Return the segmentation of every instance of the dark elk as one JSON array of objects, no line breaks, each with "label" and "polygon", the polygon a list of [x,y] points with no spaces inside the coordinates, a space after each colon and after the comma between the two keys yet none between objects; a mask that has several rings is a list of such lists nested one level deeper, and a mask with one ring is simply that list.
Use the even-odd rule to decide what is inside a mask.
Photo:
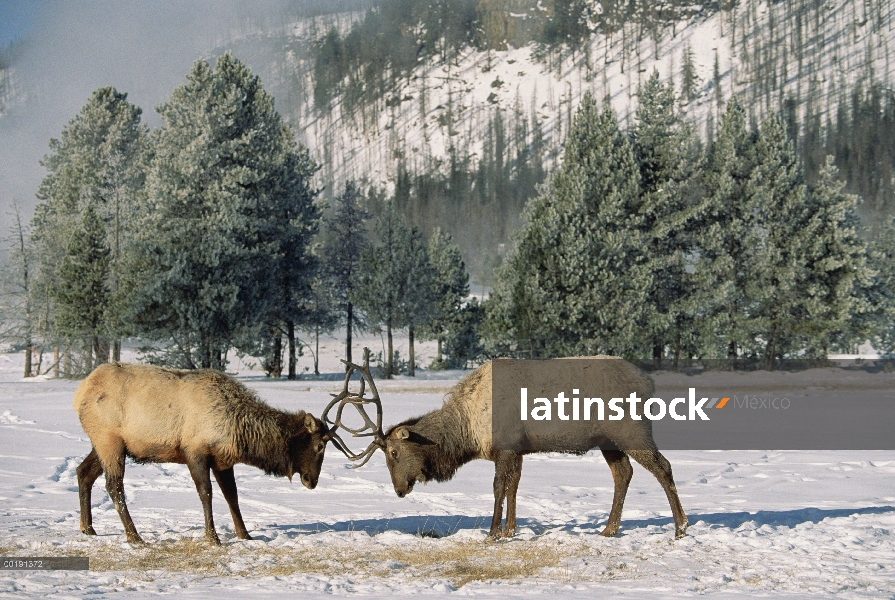
[{"label": "dark elk", "polygon": [[204,511],[206,540],[220,544],[214,525],[211,502],[212,492],[209,470],[213,473],[228,504],[238,539],[250,539],[239,509],[233,466],[239,462],[254,466],[272,475],[291,478],[297,472],[306,488],[312,489],[317,485],[329,433],[320,420],[302,410],[294,413],[277,410],[262,402],[256,394],[231,377],[212,370],[183,371],[150,366],[115,363],[99,366],[77,388],[72,404],[94,448],[77,469],[80,504],[80,529],[84,534],[97,535],[92,525],[91,489],[96,479],[105,471],[107,491],[122,521],[128,542],[142,542],[128,511],[123,486],[123,479],[126,455],[140,462],[166,462],[186,464],[199,494]]},{"label": "dark elk", "polygon": [[[452,390],[441,408],[398,424],[383,433],[381,403],[369,369],[367,351],[364,366],[350,364],[344,391],[331,401],[322,416],[324,422],[333,426],[330,432],[334,443],[351,460],[361,460],[359,467],[366,463],[378,448],[383,450],[395,490],[399,498],[410,494],[416,482],[449,481],[461,466],[475,459],[486,459],[495,462],[494,493],[494,508],[489,537],[513,537],[516,525],[516,499],[524,452],[491,449],[492,430],[491,363],[487,363],[461,380]],[[609,439],[613,449],[600,449],[614,477],[614,496],[608,522],[600,535],[613,537],[619,530],[623,505],[633,472],[629,457],[634,459],[656,477],[665,492],[673,514],[676,538],[684,537],[688,522],[680,502],[669,463],[656,447],[648,420],[636,421],[629,418],[621,421],[594,421],[592,433],[581,446],[570,440],[568,452],[583,453],[596,447],[591,440]],[[636,367],[620,359],[601,361],[601,369],[612,369],[611,379],[624,383],[628,391],[636,391],[640,397],[650,398],[654,390],[652,380]],[[335,432],[339,426],[356,437],[373,437],[372,441],[363,453],[353,454]],[[349,404],[354,405],[364,420],[364,428],[352,429],[342,425],[342,409]],[[363,382],[359,396],[348,392],[348,382],[352,371],[359,371],[372,390],[372,398],[365,400]],[[377,416],[375,424],[363,409],[371,403],[377,407]],[[328,412],[335,404],[339,405],[335,421],[329,421]],[[624,440],[641,439],[637,448],[626,448]],[[506,525],[501,529],[504,500],[507,508]]]}]

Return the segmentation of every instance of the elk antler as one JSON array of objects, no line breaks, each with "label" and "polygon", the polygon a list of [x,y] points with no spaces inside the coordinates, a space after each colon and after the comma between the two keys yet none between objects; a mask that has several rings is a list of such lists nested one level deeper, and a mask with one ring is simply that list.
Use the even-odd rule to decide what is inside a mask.
[{"label": "elk antler", "polygon": [[[354,461],[363,460],[351,468],[357,468],[366,464],[378,448],[384,447],[385,436],[382,430],[382,406],[369,366],[369,358],[370,352],[368,348],[364,348],[364,363],[362,367],[344,360],[340,361],[349,366],[345,379],[343,391],[338,394],[333,394],[334,397],[323,412],[322,419],[330,427],[329,432],[334,445],[341,450],[349,460]],[[349,432],[354,437],[373,437],[374,439],[364,451],[358,454],[353,453],[342,439],[336,434],[339,427]],[[345,406],[350,404],[355,407],[364,422],[363,427],[356,429],[347,426],[342,423],[342,413]],[[349,391],[350,378],[354,371],[359,371],[362,376],[359,393],[355,395]],[[370,404],[376,405],[377,414],[375,424],[371,419],[363,406]],[[338,403],[335,421],[330,421],[328,414],[329,410]],[[372,398],[368,399],[364,398],[365,388],[367,382],[372,393]]]}]

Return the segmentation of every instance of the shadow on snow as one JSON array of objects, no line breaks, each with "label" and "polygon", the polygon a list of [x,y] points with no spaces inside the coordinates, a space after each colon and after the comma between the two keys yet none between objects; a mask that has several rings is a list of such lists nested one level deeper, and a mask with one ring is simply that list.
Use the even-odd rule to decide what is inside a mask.
[{"label": "shadow on snow", "polygon": [[[332,523],[319,522],[276,526],[280,531],[308,533],[331,531],[337,532],[354,531],[375,535],[389,531],[435,538],[448,536],[462,530],[474,529],[487,530],[490,526],[491,516],[429,515],[389,518],[351,520]],[[895,513],[895,506],[872,506],[861,508],[823,509],[811,507],[781,511],[702,513],[687,513],[690,525],[702,524],[714,528],[726,528],[735,529],[747,524],[754,524],[756,528],[764,526],[791,528],[804,523],[818,523],[828,518]],[[538,535],[548,532],[562,531],[572,533],[590,532],[599,533],[605,525],[605,516],[598,521],[590,523],[571,523],[559,525],[526,518],[517,519],[518,529],[528,529]],[[641,528],[673,526],[672,517],[654,517],[645,519],[623,519],[620,535]]]}]

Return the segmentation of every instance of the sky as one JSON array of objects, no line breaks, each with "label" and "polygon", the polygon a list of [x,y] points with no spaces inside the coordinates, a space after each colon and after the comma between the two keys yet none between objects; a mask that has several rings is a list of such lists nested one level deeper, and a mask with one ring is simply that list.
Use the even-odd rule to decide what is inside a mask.
[{"label": "sky", "polygon": [[0,116],[0,238],[7,236],[12,221],[11,208],[14,197],[27,221],[36,205],[35,191],[46,172],[38,163],[48,153],[50,138],[58,138],[66,123],[78,113],[94,89],[108,85],[128,94],[129,100],[142,108],[144,120],[154,127],[160,123],[155,110],[183,81],[195,59],[209,58],[213,49],[225,48],[228,41],[259,29],[272,30],[295,22],[296,14],[334,5],[356,4],[364,0],[342,0],[328,3],[321,0],[258,0],[247,4],[238,0],[145,1],[135,0],[76,2],[55,2],[27,0],[0,0],[0,48],[16,39],[18,48],[15,69],[15,99],[11,108]]},{"label": "sky", "polygon": [[18,40],[27,35],[33,21],[33,17],[38,5],[32,0],[0,0],[0,47],[4,47],[13,42]]}]

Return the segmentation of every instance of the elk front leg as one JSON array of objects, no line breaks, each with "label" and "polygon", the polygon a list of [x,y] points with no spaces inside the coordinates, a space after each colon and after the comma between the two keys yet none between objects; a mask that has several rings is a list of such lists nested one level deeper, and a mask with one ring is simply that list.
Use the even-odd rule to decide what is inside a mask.
[{"label": "elk front leg", "polygon": [[626,495],[633,473],[628,457],[624,452],[616,450],[601,450],[604,457],[612,473],[614,481],[614,496],[608,521],[606,526],[600,535],[606,537],[611,537],[616,535],[619,529],[622,511]]},{"label": "elk front leg", "polygon": [[90,535],[97,535],[92,525],[92,518],[91,497],[92,487],[96,480],[103,472],[102,465],[94,447],[91,451],[80,465],[76,469],[77,474],[80,508],[80,531],[85,534]]},{"label": "elk front leg", "polygon": [[522,454],[516,454],[513,463],[513,469],[508,486],[507,495],[507,511],[506,522],[503,534],[504,537],[509,538],[514,536],[516,527],[516,498],[521,474],[522,462],[523,458]]},{"label": "elk front leg", "polygon": [[681,504],[679,498],[673,478],[670,464],[661,453],[656,450],[638,450],[629,452],[630,456],[655,476],[662,486],[665,492],[670,505],[675,523],[675,538],[678,539],[684,536],[688,525],[688,521]]},{"label": "elk front leg", "polygon": [[212,506],[212,492],[210,474],[210,469],[207,457],[191,457],[188,461],[187,465],[194,482],[203,507],[205,520],[205,539],[213,544],[220,545],[220,541],[216,533],[213,519]]},{"label": "elk front leg", "polygon": [[238,504],[238,499],[233,467],[222,470],[211,469],[228,504],[233,521],[235,530],[238,538],[248,540],[252,539],[248,533],[243,520]]}]

